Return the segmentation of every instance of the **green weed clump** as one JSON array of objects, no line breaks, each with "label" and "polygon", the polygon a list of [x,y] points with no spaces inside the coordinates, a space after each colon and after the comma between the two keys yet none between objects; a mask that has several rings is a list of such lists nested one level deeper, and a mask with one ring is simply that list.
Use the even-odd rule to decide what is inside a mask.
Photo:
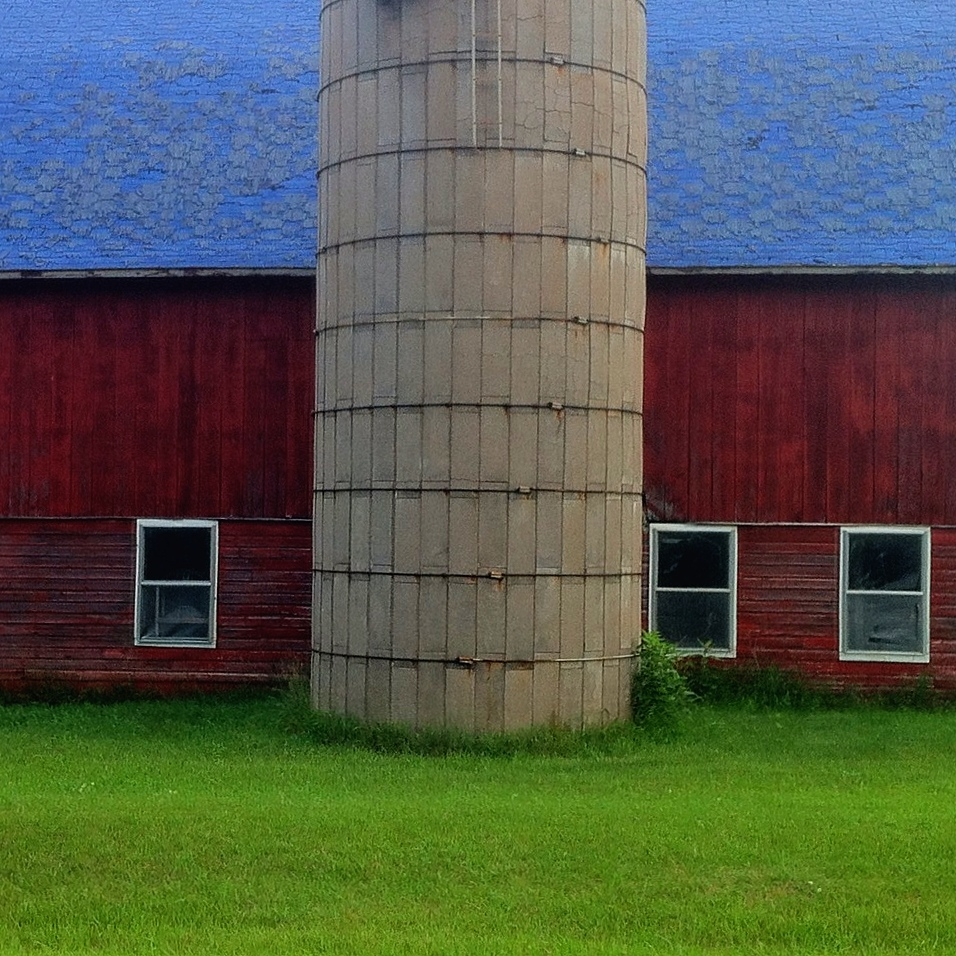
[{"label": "green weed clump", "polygon": [[635,724],[656,733],[672,733],[678,730],[687,714],[694,695],[679,667],[679,654],[673,646],[654,632],[645,632],[638,647],[636,664],[632,679],[631,690],[632,717]]},{"label": "green weed clump", "polygon": [[690,656],[680,660],[680,670],[692,692],[699,700],[715,704],[740,704],[759,709],[782,710],[806,710],[824,707],[830,708],[849,701],[848,693],[814,684],[802,674],[773,665],[765,666],[743,663],[728,665],[716,662],[705,656]]},{"label": "green weed clump", "polygon": [[705,655],[682,658],[677,665],[694,697],[702,702],[718,705],[741,706],[756,710],[795,711],[858,709],[883,709],[934,710],[951,708],[954,703],[953,697],[935,689],[931,677],[923,675],[892,687],[864,689],[852,686],[836,686],[824,683],[798,671],[777,666],[746,662],[729,664],[715,661]]}]

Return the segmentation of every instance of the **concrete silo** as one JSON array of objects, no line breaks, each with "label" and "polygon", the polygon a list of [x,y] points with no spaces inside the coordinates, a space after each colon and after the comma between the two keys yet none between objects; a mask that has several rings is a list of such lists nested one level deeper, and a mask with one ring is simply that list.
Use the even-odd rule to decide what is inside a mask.
[{"label": "concrete silo", "polygon": [[645,10],[641,0],[324,0],[321,11],[321,58],[313,681],[316,706],[370,719],[490,730],[546,723],[581,725],[617,718],[626,712],[631,649],[640,627],[642,346],[646,204]]}]

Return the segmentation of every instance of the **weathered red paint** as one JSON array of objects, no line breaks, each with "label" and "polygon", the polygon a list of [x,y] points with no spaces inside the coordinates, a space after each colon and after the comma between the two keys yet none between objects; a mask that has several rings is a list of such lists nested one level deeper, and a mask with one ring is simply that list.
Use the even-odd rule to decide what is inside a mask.
[{"label": "weathered red paint", "polygon": [[645,480],[649,513],[678,520],[742,522],[791,522],[956,524],[956,433],[956,278],[939,276],[799,277],[652,278],[649,291],[645,347]]},{"label": "weathered red paint", "polygon": [[[275,680],[307,665],[310,641],[311,498],[314,287],[309,278],[226,278],[8,281],[0,284],[0,582],[0,686],[36,688],[48,684],[106,688],[122,685],[150,691],[181,691]],[[212,649],[136,647],[134,642],[135,518],[219,518],[218,645]]]},{"label": "weathered red paint", "polygon": [[[310,511],[313,287],[309,279],[261,278],[11,282],[0,285],[0,396],[0,478],[0,684],[62,680],[99,686],[119,683],[171,690],[265,679],[306,661],[309,641],[309,522],[221,521],[219,638],[217,649],[135,648],[133,636],[135,517],[306,518]],[[839,278],[652,278],[649,290],[645,366],[645,484],[650,515],[678,520],[738,523],[738,658],[800,667],[823,679],[889,684],[926,672],[956,689],[956,528],[956,387],[956,280],[945,277],[855,277]],[[838,661],[838,525],[843,523],[932,525],[931,663],[927,665]]]},{"label": "weathered red paint", "polygon": [[0,516],[45,516],[307,517],[310,513],[311,448],[313,285],[308,279],[260,278],[7,281],[0,285],[0,465]]},{"label": "weathered red paint", "polygon": [[956,691],[956,529],[937,529],[932,532],[931,561],[930,664],[839,661],[839,531],[837,527],[799,525],[738,527],[738,660],[784,668],[798,667],[815,678],[831,683],[844,683],[862,687],[891,685],[912,680],[922,674],[932,674],[936,687]]},{"label": "weathered red paint", "polygon": [[[649,517],[676,521],[733,523],[738,529],[737,661],[798,668],[821,680],[865,687],[893,685],[930,674],[938,687],[956,691],[956,481],[956,284],[953,276],[658,278],[650,281],[645,341],[645,484]],[[839,527],[843,524],[931,526],[930,664],[839,661]]]},{"label": "weathered red paint", "polygon": [[0,687],[41,689],[50,684],[107,689],[119,685],[141,690],[160,691],[215,689],[234,685],[277,681],[307,667],[310,641],[311,531],[310,521],[220,521],[217,632],[216,648],[166,648],[134,646],[134,624],[136,527],[134,521],[113,519],[75,520],[7,519],[0,525]]}]

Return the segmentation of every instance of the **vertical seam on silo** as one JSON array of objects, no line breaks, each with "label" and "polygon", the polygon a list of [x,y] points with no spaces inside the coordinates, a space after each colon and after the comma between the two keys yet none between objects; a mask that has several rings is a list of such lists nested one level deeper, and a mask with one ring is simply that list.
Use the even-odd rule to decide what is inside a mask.
[{"label": "vertical seam on silo", "polygon": [[503,42],[502,33],[502,13],[501,0],[497,0],[497,99],[498,139],[498,146],[500,149],[503,145],[503,126],[502,79],[503,75],[502,66],[502,46]]},{"label": "vertical seam on silo", "polygon": [[477,34],[476,11],[476,0],[471,0],[471,114],[472,136],[472,146],[477,148]]}]

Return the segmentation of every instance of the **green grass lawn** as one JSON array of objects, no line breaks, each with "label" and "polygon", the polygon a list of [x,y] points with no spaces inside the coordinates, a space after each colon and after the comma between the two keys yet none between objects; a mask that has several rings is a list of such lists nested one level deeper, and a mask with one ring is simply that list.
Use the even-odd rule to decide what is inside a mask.
[{"label": "green grass lawn", "polygon": [[956,714],[874,710],[774,714],[698,707],[686,734],[675,741],[638,739],[612,756],[427,757],[319,747],[283,731],[278,700],[0,707],[0,953],[463,953],[956,953]]}]

